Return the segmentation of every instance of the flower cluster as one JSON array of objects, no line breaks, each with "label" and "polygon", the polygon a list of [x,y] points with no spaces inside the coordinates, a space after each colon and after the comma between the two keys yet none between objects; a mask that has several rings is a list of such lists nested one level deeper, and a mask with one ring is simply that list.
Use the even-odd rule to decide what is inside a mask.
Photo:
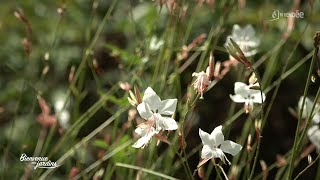
[{"label": "flower cluster", "polygon": [[[145,121],[137,126],[135,131],[140,137],[133,145],[134,148],[144,148],[151,140],[154,137],[166,142],[170,142],[166,138],[161,135],[163,131],[177,130],[178,124],[173,118],[177,105],[177,99],[171,99],[161,100],[151,87],[149,87],[145,90],[142,100],[139,92],[135,88],[135,93],[128,91],[130,95],[128,99],[131,104],[136,107],[139,114]],[[226,153],[235,156],[241,151],[242,147],[241,145],[229,140],[225,140],[222,130],[222,126],[220,125],[213,130],[210,134],[199,128],[199,135],[202,141],[203,147],[201,153],[201,157],[202,161],[199,163],[198,167],[204,163],[211,159],[218,158],[224,163],[231,164],[225,154]],[[227,48],[231,56],[232,56],[238,61],[251,68],[251,64],[246,57],[251,56],[257,53],[256,47],[260,44],[259,39],[255,37],[255,33],[252,26],[248,25],[242,30],[238,25],[234,25],[232,35],[227,37]],[[249,80],[249,85],[241,82],[235,82],[234,89],[235,94],[229,96],[233,101],[239,103],[244,103],[244,108],[246,113],[252,112],[254,103],[263,103],[265,99],[265,94],[261,92],[260,87],[254,73]],[[214,65],[212,52],[210,53],[209,64],[205,71],[195,72],[191,76],[196,78],[192,84],[195,91],[200,95],[200,99],[203,99],[203,94],[210,89],[213,85],[212,77],[219,80],[230,70],[228,68],[220,72],[221,62],[218,61],[214,67]],[[156,44],[154,39],[152,43]]]},{"label": "flower cluster", "polygon": [[[139,124],[135,130],[136,133],[141,136],[133,145],[133,147],[138,148],[144,148],[150,141],[154,137],[160,136],[160,131],[165,130],[175,130],[179,127],[176,122],[173,118],[166,116],[172,116],[176,109],[177,103],[177,99],[173,99],[161,100],[159,96],[155,93],[151,87],[149,87],[145,90],[142,102],[136,107],[141,117],[146,120],[144,123]],[[226,163],[231,164],[227,158],[224,153],[230,154],[234,156],[239,153],[242,148],[242,146],[232,141],[224,140],[224,136],[222,132],[222,126],[217,126],[210,135],[199,128],[199,135],[201,139],[204,146],[201,153],[201,158],[206,161],[215,158],[219,158],[222,162]]]},{"label": "flower cluster", "polygon": [[[220,80],[224,77],[227,72],[229,72],[231,67],[239,62],[243,64],[248,68],[252,67],[250,61],[246,58],[254,55],[258,52],[257,48],[260,44],[260,39],[255,36],[255,32],[252,26],[250,25],[245,26],[243,29],[237,24],[233,26],[232,34],[228,36],[225,45],[226,48],[229,53],[230,60],[223,62],[224,67],[220,74],[221,64],[219,60],[214,67],[213,65],[213,57],[210,53],[209,65],[206,70],[206,72],[203,71],[199,72],[195,72],[191,75],[196,78],[193,84],[194,88],[200,96],[200,99],[203,99],[203,93],[207,91],[210,84],[213,84],[211,80],[212,76]],[[215,72],[213,74],[213,67]],[[251,105],[247,107],[252,107]]]}]

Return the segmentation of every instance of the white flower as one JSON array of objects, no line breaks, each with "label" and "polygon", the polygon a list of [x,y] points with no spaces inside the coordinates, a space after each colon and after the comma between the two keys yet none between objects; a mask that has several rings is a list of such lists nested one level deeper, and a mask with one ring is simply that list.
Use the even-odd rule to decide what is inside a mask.
[{"label": "white flower", "polygon": [[69,111],[65,110],[62,110],[62,112],[61,110],[59,114],[58,112],[58,119],[59,123],[63,129],[65,129],[69,128],[70,124],[69,119],[70,121],[70,115]]},{"label": "white flower", "polygon": [[315,145],[318,151],[320,151],[320,132],[319,125],[313,125],[308,129],[307,134],[308,136],[310,141]]},{"label": "white flower", "polygon": [[238,25],[236,24],[233,26],[232,35],[227,36],[227,39],[225,45],[229,43],[230,41],[229,39],[231,38],[238,44],[240,48],[244,53],[246,57],[252,56],[256,54],[257,53],[257,49],[255,49],[259,46],[260,42],[260,39],[255,36],[255,31],[251,25],[248,25],[243,28],[242,28]]},{"label": "white flower", "polygon": [[151,87],[148,87],[145,91],[144,96],[142,102],[137,107],[138,113],[139,111],[140,116],[146,120],[146,122],[139,125],[134,131],[142,137],[132,146],[138,148],[143,148],[147,145],[154,135],[158,134],[162,130],[175,130],[179,127],[176,122],[173,118],[165,117],[173,115],[176,109],[177,99],[169,99],[161,101],[160,97],[155,93]]},{"label": "white flower", "polygon": [[[320,131],[319,127],[320,119],[320,108],[319,104],[316,104],[312,116],[311,114],[312,120],[312,124],[308,130],[307,133],[308,137],[311,142],[311,143],[315,145],[318,151],[320,151]],[[302,118],[306,119],[307,118],[308,118],[311,112],[314,102],[307,97],[306,96],[302,114]],[[301,96],[299,101],[298,104],[298,112],[301,109],[303,101],[303,96]]]},{"label": "white flower", "polygon": [[204,159],[220,158],[222,162],[226,163],[225,162],[225,160],[227,161],[230,166],[230,162],[225,155],[224,152],[230,154],[234,156],[239,153],[242,148],[242,146],[236,143],[229,140],[224,141],[224,136],[222,132],[222,126],[218,126],[213,130],[211,134],[209,134],[199,129],[199,135],[201,139],[204,146],[203,147],[201,153],[201,158]]},{"label": "white flower", "polygon": [[192,77],[196,77],[196,79],[192,85],[194,86],[194,88],[197,92],[197,93],[201,95],[200,98],[201,99],[205,99],[203,98],[203,94],[206,90],[207,91],[208,86],[210,85],[213,72],[213,56],[211,52],[210,54],[209,63],[207,69],[206,67],[206,72],[202,71],[198,73],[194,72],[192,75]]},{"label": "white flower", "polygon": [[135,129],[135,132],[141,136],[132,146],[135,148],[143,148],[147,145],[154,135],[158,133],[158,131],[156,131],[154,127],[150,127],[146,124],[142,123],[144,124]]},{"label": "white flower", "polygon": [[161,101],[160,97],[155,93],[151,87],[148,87],[145,91],[143,99],[141,103],[137,106],[137,109],[141,117],[147,120],[151,120],[155,122],[156,128],[157,131],[164,130],[175,130],[179,127],[178,126],[176,122],[173,118],[168,117],[165,116],[170,116],[173,115],[176,109],[177,101],[177,99],[169,99]]},{"label": "white flower", "polygon": [[54,109],[58,117],[58,121],[60,126],[64,129],[65,129],[69,128],[70,124],[70,112],[68,111],[68,107],[70,103],[69,102],[71,101],[66,101],[65,96],[65,94],[61,91],[59,91],[55,93],[53,97],[54,101]]},{"label": "white flower", "polygon": [[266,94],[262,93],[262,98],[261,99],[261,95],[260,90],[250,89],[250,86],[246,85],[245,83],[239,82],[235,82],[234,88],[235,94],[236,95],[230,95],[230,97],[234,102],[239,103],[245,103],[244,106],[246,113],[248,113],[252,111],[253,109],[253,105],[254,103],[258,103],[260,104],[262,103],[262,99],[263,97],[263,101],[265,101],[265,95]]},{"label": "white flower", "polygon": [[150,50],[155,51],[159,49],[160,49],[160,47],[165,43],[161,40],[158,40],[157,37],[153,36],[152,37],[150,41],[150,45],[149,46]]},{"label": "white flower", "polygon": [[[302,118],[304,119],[308,118],[308,117],[310,114],[314,103],[307,97],[305,99],[305,103],[303,109]],[[320,123],[320,108],[319,104],[316,104],[315,108],[311,117],[312,117],[312,122],[315,123]],[[304,96],[300,97],[300,99],[298,103],[298,110],[299,112],[302,106],[303,101],[303,97]]]}]

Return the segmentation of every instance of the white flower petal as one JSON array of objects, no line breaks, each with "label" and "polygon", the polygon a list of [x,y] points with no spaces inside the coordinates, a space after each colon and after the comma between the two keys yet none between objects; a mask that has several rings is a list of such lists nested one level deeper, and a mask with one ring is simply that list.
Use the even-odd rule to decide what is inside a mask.
[{"label": "white flower petal", "polygon": [[242,146],[234,142],[228,140],[226,141],[225,141],[222,143],[220,149],[221,147],[221,150],[227,153],[232,155],[233,156],[234,156],[239,153],[242,148]]},{"label": "white flower petal", "polygon": [[132,146],[132,147],[137,148],[144,148],[145,145],[147,145],[153,136],[154,135],[157,133],[159,133],[152,127],[151,126],[150,132],[147,133],[147,129],[139,128],[139,127],[135,129],[135,132],[139,134],[140,134],[144,135],[136,141]]},{"label": "white flower petal", "polygon": [[225,162],[224,158],[225,156],[222,150],[218,148],[215,148],[212,152],[214,158],[219,158],[224,162]]},{"label": "white flower petal", "polygon": [[[252,47],[250,48],[255,48],[259,46],[260,42],[260,39],[259,39],[255,37],[251,37],[249,42],[248,40],[247,42],[247,46]],[[255,51],[257,51],[256,49]]]},{"label": "white flower petal", "polygon": [[59,123],[63,129],[67,129],[70,125],[69,119],[70,121],[70,115],[69,111],[65,110],[62,110],[58,115],[58,119]]},{"label": "white flower petal", "polygon": [[234,90],[235,94],[238,94],[244,96],[242,97],[247,97],[249,94],[248,89],[249,91],[249,86],[244,83],[240,82],[235,82],[234,86]]},{"label": "white flower petal", "polygon": [[137,148],[143,148],[149,141],[149,139],[145,136],[144,136],[140,138],[132,145],[132,147]]},{"label": "white flower petal", "polygon": [[314,116],[312,120],[313,123],[319,124],[320,122],[320,112],[318,109],[318,111]]},{"label": "white flower petal", "polygon": [[161,101],[160,97],[157,95],[151,87],[148,87],[145,91],[143,98],[143,102],[147,103],[152,111],[154,111],[154,112],[159,108]]},{"label": "white flower petal", "polygon": [[[236,82],[234,86],[235,95],[230,95],[230,97],[234,102],[241,103],[246,102],[247,104],[250,100],[251,101],[254,103],[262,103],[260,90],[250,89],[250,86],[249,86],[244,83],[240,82]],[[265,101],[265,95],[266,94],[262,93],[263,101]]]},{"label": "white flower petal", "polygon": [[254,50],[248,51],[248,50],[245,52],[244,53],[246,57],[249,57],[254,55],[257,54],[258,51],[255,49]]},{"label": "white flower petal", "polygon": [[243,103],[247,101],[244,97],[238,94],[234,95],[230,95],[230,97],[234,102],[239,103]]},{"label": "white flower petal", "polygon": [[[262,101],[261,98],[261,94],[259,90],[256,90],[259,92],[256,92],[252,94],[251,93],[251,98],[254,104],[255,103],[260,103],[261,105]],[[262,93],[263,102],[264,102],[266,97],[264,93]]]},{"label": "white flower petal", "polygon": [[309,137],[313,135],[315,132],[319,130],[319,129],[318,125],[314,125],[312,126],[308,129],[307,134]]},{"label": "white flower petal", "polygon": [[220,145],[220,144],[224,142],[224,136],[222,132],[222,127],[221,125],[217,127],[212,131],[212,134],[211,132],[210,136],[213,140],[216,147]]},{"label": "white flower petal", "polygon": [[233,27],[232,31],[232,35],[235,37],[239,36],[242,32],[242,31],[241,27],[237,24],[234,24]]},{"label": "white flower petal", "polygon": [[[312,110],[313,104],[314,102],[307,97],[305,99],[305,103],[303,109],[302,118],[306,119],[307,118],[308,118]],[[316,104],[316,106],[313,112],[312,117],[312,122],[317,124],[320,123],[320,109],[319,104]],[[298,112],[299,112],[302,106],[303,99],[303,95],[302,97],[300,97],[298,104]]]},{"label": "white flower petal", "polygon": [[175,120],[173,119],[172,118],[159,116],[158,119],[157,124],[158,122],[158,126],[162,129],[167,130],[175,130],[179,127],[178,126]]},{"label": "white flower petal", "polygon": [[213,152],[209,146],[208,145],[204,145],[201,152],[201,158],[204,159],[211,159],[213,156]]},{"label": "white flower petal", "polygon": [[162,40],[158,40],[155,36],[153,36],[150,41],[150,50],[154,50],[153,51],[157,50],[163,45],[163,41]]},{"label": "white flower petal", "polygon": [[256,48],[258,47],[260,43],[260,39],[255,36],[255,32],[254,28],[250,25],[248,25],[243,28],[242,28],[238,25],[236,24],[233,26],[232,35],[228,36],[225,44],[230,43],[230,38],[231,38],[238,44],[240,48],[244,53],[247,57],[255,55],[258,52]]},{"label": "white flower petal", "polygon": [[314,125],[309,128],[307,133],[310,141],[316,146],[318,151],[320,150],[320,132],[319,127],[318,125]]},{"label": "white flower petal", "polygon": [[143,119],[147,119],[151,117],[153,114],[148,104],[144,102],[140,103],[137,107],[137,109],[140,115]]},{"label": "white flower petal", "polygon": [[[312,107],[312,101],[307,97],[306,96],[304,105],[303,109],[302,118],[304,119],[308,117],[311,111]],[[299,112],[302,106],[303,100],[303,98],[305,97],[301,96],[298,103],[298,110]]]},{"label": "white flower petal", "polygon": [[158,113],[164,115],[170,115],[174,114],[174,113],[176,109],[177,103],[177,99],[169,99],[161,101],[161,104],[158,110]]},{"label": "white flower petal", "polygon": [[243,31],[244,31],[246,36],[250,38],[254,37],[255,33],[255,31],[252,26],[253,25],[248,24],[250,25],[246,25]]},{"label": "white flower petal", "polygon": [[141,136],[145,136],[147,133],[147,129],[145,128],[138,127],[135,129],[135,133],[139,134]]},{"label": "white flower petal", "polygon": [[193,72],[192,75],[192,77],[198,77],[199,73]]},{"label": "white flower petal", "polygon": [[55,113],[56,112],[57,112],[61,111],[64,107],[65,102],[63,98],[59,99],[57,99],[54,104]]},{"label": "white flower petal", "polygon": [[211,137],[211,135],[204,131],[199,128],[199,135],[202,141],[203,145],[209,145],[210,147],[214,147],[215,143],[214,145],[214,141]]}]

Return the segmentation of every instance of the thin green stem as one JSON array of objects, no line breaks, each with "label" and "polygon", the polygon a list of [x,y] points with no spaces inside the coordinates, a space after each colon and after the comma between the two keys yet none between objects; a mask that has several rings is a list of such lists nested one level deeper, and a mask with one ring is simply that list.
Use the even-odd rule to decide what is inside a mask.
[{"label": "thin green stem", "polygon": [[215,165],[218,167],[219,167],[226,180],[229,180],[228,177],[222,167],[218,164]]},{"label": "thin green stem", "polygon": [[288,173],[286,179],[289,180],[291,179],[294,167],[294,163],[295,157],[297,153],[297,147],[299,136],[298,137],[299,131],[299,127],[301,126],[301,122],[303,110],[304,104],[305,106],[305,101],[311,79],[311,77],[317,54],[315,54],[316,52],[315,50],[313,56],[310,66],[308,75],[307,79],[308,77],[305,87],[303,97],[304,97],[303,100],[302,105],[300,109],[298,121],[296,130],[295,135],[295,137],[293,147],[293,152],[290,160]]},{"label": "thin green stem", "polygon": [[[310,112],[308,113],[310,113],[308,117],[307,118],[307,122],[305,126],[305,128],[303,128],[303,131],[301,135],[299,140],[298,141],[298,146],[299,148],[301,144],[306,135],[307,130],[312,121],[311,121],[313,117],[314,116],[312,116],[317,104],[318,98],[319,100],[320,92],[320,87],[319,87],[315,98],[314,101],[313,105]],[[300,152],[300,149],[299,150]]]},{"label": "thin green stem", "polygon": [[178,180],[178,179],[164,174],[151,170],[137,166],[130,165],[128,164],[120,163],[116,163],[115,166],[127,168],[138,170],[144,172],[155,175],[159,177],[171,180]]},{"label": "thin green stem", "polygon": [[[261,120],[265,119],[264,118],[264,102],[262,89],[263,89],[261,85],[261,79],[259,75],[257,73],[255,69],[251,67],[251,68],[253,72],[254,73],[255,73],[257,78],[257,82],[260,88],[261,104],[261,113],[260,111]],[[262,138],[258,137],[258,144],[256,149],[255,158],[254,156],[254,161],[251,172],[249,178],[249,180],[251,180],[253,176],[256,164],[257,164],[259,153],[261,141],[261,139]],[[259,127],[255,127],[259,129],[257,130],[260,131]],[[260,137],[260,134],[259,135]]]},{"label": "thin green stem", "polygon": [[195,178],[192,177],[194,176],[193,175],[191,171],[189,166],[188,165],[188,161],[185,161],[184,163],[183,158],[176,148],[173,146],[172,147],[174,151],[178,156],[180,160],[182,165],[183,165],[184,169],[187,174],[187,175],[190,180]]}]

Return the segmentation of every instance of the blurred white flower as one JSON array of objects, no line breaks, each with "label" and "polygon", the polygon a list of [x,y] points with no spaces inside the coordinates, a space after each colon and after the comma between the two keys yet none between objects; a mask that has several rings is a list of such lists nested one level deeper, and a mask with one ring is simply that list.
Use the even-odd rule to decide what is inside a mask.
[{"label": "blurred white flower", "polygon": [[149,49],[152,51],[155,51],[160,49],[160,48],[163,44],[164,43],[163,40],[158,40],[157,37],[153,36],[152,37],[150,41]]},{"label": "blurred white flower", "polygon": [[220,125],[213,130],[211,134],[209,134],[199,129],[199,135],[201,139],[204,146],[203,147],[201,153],[201,158],[204,159],[220,158],[223,163],[225,163],[225,159],[227,161],[230,166],[230,162],[225,155],[224,152],[230,154],[234,156],[239,153],[242,148],[242,146],[232,141],[228,140],[224,141],[224,136],[222,132],[222,126]]},{"label": "blurred white flower", "polygon": [[145,56],[146,57],[142,57],[141,60],[143,63],[147,63],[149,60],[149,58]]},{"label": "blurred white flower", "polygon": [[69,112],[67,107],[69,106],[69,101],[66,102],[65,95],[63,92],[64,91],[57,91],[53,96],[54,105],[54,109],[57,115],[57,118],[60,125],[63,129],[67,129],[70,125],[70,112]]},{"label": "blurred white flower", "polygon": [[260,90],[250,89],[250,86],[246,85],[245,83],[239,82],[235,82],[234,89],[235,95],[230,95],[230,97],[234,102],[239,103],[244,103],[244,108],[246,113],[248,113],[252,111],[253,109],[253,104],[256,103],[262,104],[262,99],[263,97],[263,101],[265,101],[265,95],[266,94],[262,93],[262,98],[261,99],[261,95]]},{"label": "blurred white flower", "polygon": [[[150,120],[154,121],[156,126],[156,130],[160,131],[161,130],[175,130],[179,127],[178,126],[175,120],[171,118],[166,116],[169,116],[173,115],[176,109],[177,101],[177,99],[169,99],[161,101],[160,97],[155,93],[151,87],[148,87],[145,91],[142,102],[137,107],[137,109],[140,115],[143,119]],[[165,116],[161,116],[163,115],[167,115]]]},{"label": "blurred white flower", "polygon": [[230,44],[230,38],[231,38],[238,44],[240,48],[244,53],[246,57],[249,57],[255,55],[257,52],[257,47],[258,47],[260,43],[260,39],[255,36],[255,31],[251,25],[247,25],[243,28],[242,29],[239,25],[235,24],[233,27],[232,34],[228,36],[225,44],[226,46],[229,42]]},{"label": "blurred white flower", "polygon": [[[304,119],[308,118],[309,114],[310,115],[314,102],[307,97],[305,99],[305,103],[303,109],[302,118]],[[312,122],[315,123],[320,123],[320,105],[318,104],[316,104],[315,108],[311,117],[312,117]],[[298,112],[299,112],[302,106],[303,101],[303,97],[304,96],[300,97],[300,99],[298,103]]]},{"label": "blurred white flower", "polygon": [[150,141],[153,136],[157,134],[162,130],[175,130],[179,127],[176,122],[173,118],[165,116],[172,116],[176,109],[177,99],[169,99],[161,101],[160,97],[155,93],[151,87],[148,87],[145,91],[142,101],[137,107],[138,112],[143,119],[148,120],[144,123],[140,124],[134,131],[142,137],[132,146],[138,148],[143,148]]},{"label": "blurred white flower", "polygon": [[308,129],[307,133],[308,137],[311,142],[311,143],[315,145],[318,151],[320,151],[320,132],[319,125],[313,125]]},{"label": "blurred white flower", "polygon": [[58,112],[62,110],[64,106],[64,99],[62,98],[57,98],[55,102],[54,103],[54,108],[56,112]]},{"label": "blurred white flower", "polygon": [[69,111],[65,110],[63,110],[59,113],[58,114],[58,121],[60,125],[63,129],[65,129],[69,128],[70,124],[69,125],[70,115]]},{"label": "blurred white flower", "polygon": [[[312,120],[312,124],[307,131],[307,134],[309,139],[311,143],[315,145],[318,151],[320,151],[320,131],[319,127],[320,119],[320,105],[317,103],[313,112],[311,115]],[[309,117],[313,106],[314,102],[307,97],[306,96],[302,114],[302,118],[305,119]],[[298,104],[298,112],[299,112],[302,106],[303,100],[303,96],[301,96],[299,101]]]}]

